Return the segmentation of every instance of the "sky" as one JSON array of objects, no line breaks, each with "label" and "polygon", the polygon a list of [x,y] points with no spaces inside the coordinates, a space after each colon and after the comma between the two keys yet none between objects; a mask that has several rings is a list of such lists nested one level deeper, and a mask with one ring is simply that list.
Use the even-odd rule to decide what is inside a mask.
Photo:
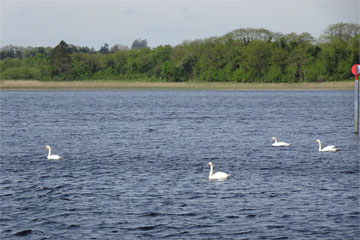
[{"label": "sky", "polygon": [[299,33],[308,32],[317,39],[329,25],[341,22],[360,24],[360,0],[181,0],[41,0],[1,0],[0,48],[7,45],[40,47],[54,47],[62,40],[69,44],[91,47],[98,49],[106,43],[111,47],[118,43],[129,47],[135,39],[146,39],[150,48],[168,44],[175,46],[185,41],[209,38],[215,36],[221,36],[238,28],[263,28],[276,32],[287,34],[292,32]]}]

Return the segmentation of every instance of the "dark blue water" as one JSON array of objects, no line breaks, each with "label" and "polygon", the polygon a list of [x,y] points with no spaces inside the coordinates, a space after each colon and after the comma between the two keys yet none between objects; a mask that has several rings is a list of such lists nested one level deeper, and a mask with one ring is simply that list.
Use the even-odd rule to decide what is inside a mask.
[{"label": "dark blue water", "polygon": [[[353,133],[353,117],[354,97],[352,91],[1,91],[0,230],[0,239],[245,239],[360,239],[360,176],[359,172],[360,138]],[[208,182],[208,161],[213,162],[216,171],[222,171],[233,174],[229,180],[220,182]],[[337,145],[342,149],[335,153],[318,152],[317,138],[325,145]],[[50,144],[54,153],[64,157],[58,161],[47,160],[44,146]],[[272,136],[293,144],[286,148],[275,148],[270,145]]]}]

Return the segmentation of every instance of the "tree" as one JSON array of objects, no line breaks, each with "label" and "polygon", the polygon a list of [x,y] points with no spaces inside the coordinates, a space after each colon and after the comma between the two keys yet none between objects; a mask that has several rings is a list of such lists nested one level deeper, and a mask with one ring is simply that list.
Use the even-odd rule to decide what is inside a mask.
[{"label": "tree", "polygon": [[157,76],[158,77],[162,78],[161,74],[162,70],[162,67],[163,63],[170,59],[170,55],[172,51],[172,49],[170,45],[166,45],[164,46],[159,46],[156,48],[152,49],[150,54],[153,62],[152,74]]},{"label": "tree", "polygon": [[142,39],[136,39],[132,44],[131,49],[137,49],[148,48],[147,40],[146,39],[140,40]]},{"label": "tree", "polygon": [[161,75],[164,80],[165,78],[167,82],[175,82],[182,81],[182,77],[183,75],[181,69],[178,68],[180,67],[177,67],[175,62],[173,61],[166,61],[162,66],[162,70]]},{"label": "tree", "polygon": [[336,23],[338,24],[333,24],[327,27],[324,31],[320,38],[321,41],[326,42],[330,42],[337,38],[338,38],[346,42],[356,35],[360,34],[360,26],[359,24],[349,23]]},{"label": "tree", "polygon": [[7,57],[12,58],[21,58],[23,57],[24,47],[21,47],[10,45],[6,46],[5,46],[0,49],[0,60],[7,58]]},{"label": "tree", "polygon": [[120,50],[112,54],[114,59],[114,70],[119,74],[123,76],[126,72],[126,66],[125,68],[127,61],[127,52],[129,51]]},{"label": "tree", "polygon": [[293,51],[292,52],[289,57],[290,62],[296,67],[295,73],[294,78],[295,76],[295,81],[297,82],[300,80],[304,82],[305,80],[306,82],[306,75],[303,66],[309,62],[310,61],[310,57],[305,50],[299,47],[300,48],[297,48]]},{"label": "tree", "polygon": [[111,51],[110,49],[111,53],[114,53],[118,51],[125,51],[130,49],[127,47],[127,46],[119,44],[115,44],[111,49]]},{"label": "tree", "polygon": [[40,78],[37,80],[50,80],[51,78],[51,68],[49,64],[49,62],[50,56],[45,53],[39,53],[43,51],[41,49],[38,54],[37,52],[36,55],[32,56],[29,56],[23,60],[23,62],[24,66],[34,68],[39,70],[40,72]]},{"label": "tree", "polygon": [[252,81],[257,80],[257,81],[261,81],[264,73],[265,68],[269,65],[269,61],[271,56],[271,50],[270,46],[266,43],[262,41],[256,40],[258,41],[253,41],[248,45],[245,53],[246,63],[245,63],[253,78]]},{"label": "tree", "polygon": [[270,42],[274,40],[278,40],[282,35],[281,33],[275,33],[263,28],[259,29],[249,28],[241,28],[236,30],[235,30],[225,35],[227,37],[225,38],[230,38],[235,40],[239,40],[243,41],[244,44],[247,44],[255,40],[265,41],[269,41]]},{"label": "tree", "polygon": [[69,48],[67,44],[63,41],[61,41],[55,48],[51,54],[50,63],[52,67],[52,71],[51,75],[53,76],[58,75],[64,78],[64,75],[68,72],[71,67],[71,60],[69,52]]},{"label": "tree", "polygon": [[133,50],[133,49],[129,51],[127,57],[127,62],[126,60],[127,66],[126,66],[128,73],[129,73],[133,74],[138,77],[143,77],[152,67],[152,60],[150,54],[151,49],[143,48],[145,49]]},{"label": "tree", "polygon": [[109,46],[106,42],[104,45],[104,46],[101,47],[99,51],[99,52],[103,54],[107,54],[111,52],[109,50]]},{"label": "tree", "polygon": [[97,71],[99,70],[99,64],[97,60],[96,55],[91,54],[87,54],[80,52],[78,53],[74,53],[71,55],[72,61],[71,77],[75,80],[84,80],[91,79],[92,75]]}]

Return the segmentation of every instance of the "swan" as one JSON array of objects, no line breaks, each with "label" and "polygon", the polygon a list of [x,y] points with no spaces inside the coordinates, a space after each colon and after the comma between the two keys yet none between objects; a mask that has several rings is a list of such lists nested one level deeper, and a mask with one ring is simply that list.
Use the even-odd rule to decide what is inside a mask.
[{"label": "swan", "polygon": [[322,152],[336,152],[338,149],[336,146],[332,145],[327,146],[323,148],[321,148],[321,141],[318,139],[315,141],[319,143],[319,151]]},{"label": "swan", "polygon": [[56,160],[61,159],[61,156],[57,155],[51,155],[51,147],[48,145],[47,144],[45,148],[49,150],[48,154],[47,159],[52,160]]},{"label": "swan", "polygon": [[284,146],[288,146],[291,144],[284,142],[278,142],[276,137],[272,137],[272,141],[276,141],[271,145],[274,146],[278,146],[279,147]]},{"label": "swan", "polygon": [[213,172],[213,164],[214,163],[210,162],[209,161],[208,166],[210,166],[210,169],[209,180],[224,180],[229,178],[231,174],[229,174],[222,172],[216,172],[214,175]]}]

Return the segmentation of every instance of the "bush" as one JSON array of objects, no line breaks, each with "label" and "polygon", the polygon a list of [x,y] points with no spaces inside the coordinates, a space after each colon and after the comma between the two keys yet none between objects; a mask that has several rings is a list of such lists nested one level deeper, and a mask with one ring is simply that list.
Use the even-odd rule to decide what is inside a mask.
[{"label": "bush", "polygon": [[5,71],[1,73],[0,78],[3,80],[40,80],[41,78],[41,73],[38,69],[30,67],[12,67],[5,70]]}]

